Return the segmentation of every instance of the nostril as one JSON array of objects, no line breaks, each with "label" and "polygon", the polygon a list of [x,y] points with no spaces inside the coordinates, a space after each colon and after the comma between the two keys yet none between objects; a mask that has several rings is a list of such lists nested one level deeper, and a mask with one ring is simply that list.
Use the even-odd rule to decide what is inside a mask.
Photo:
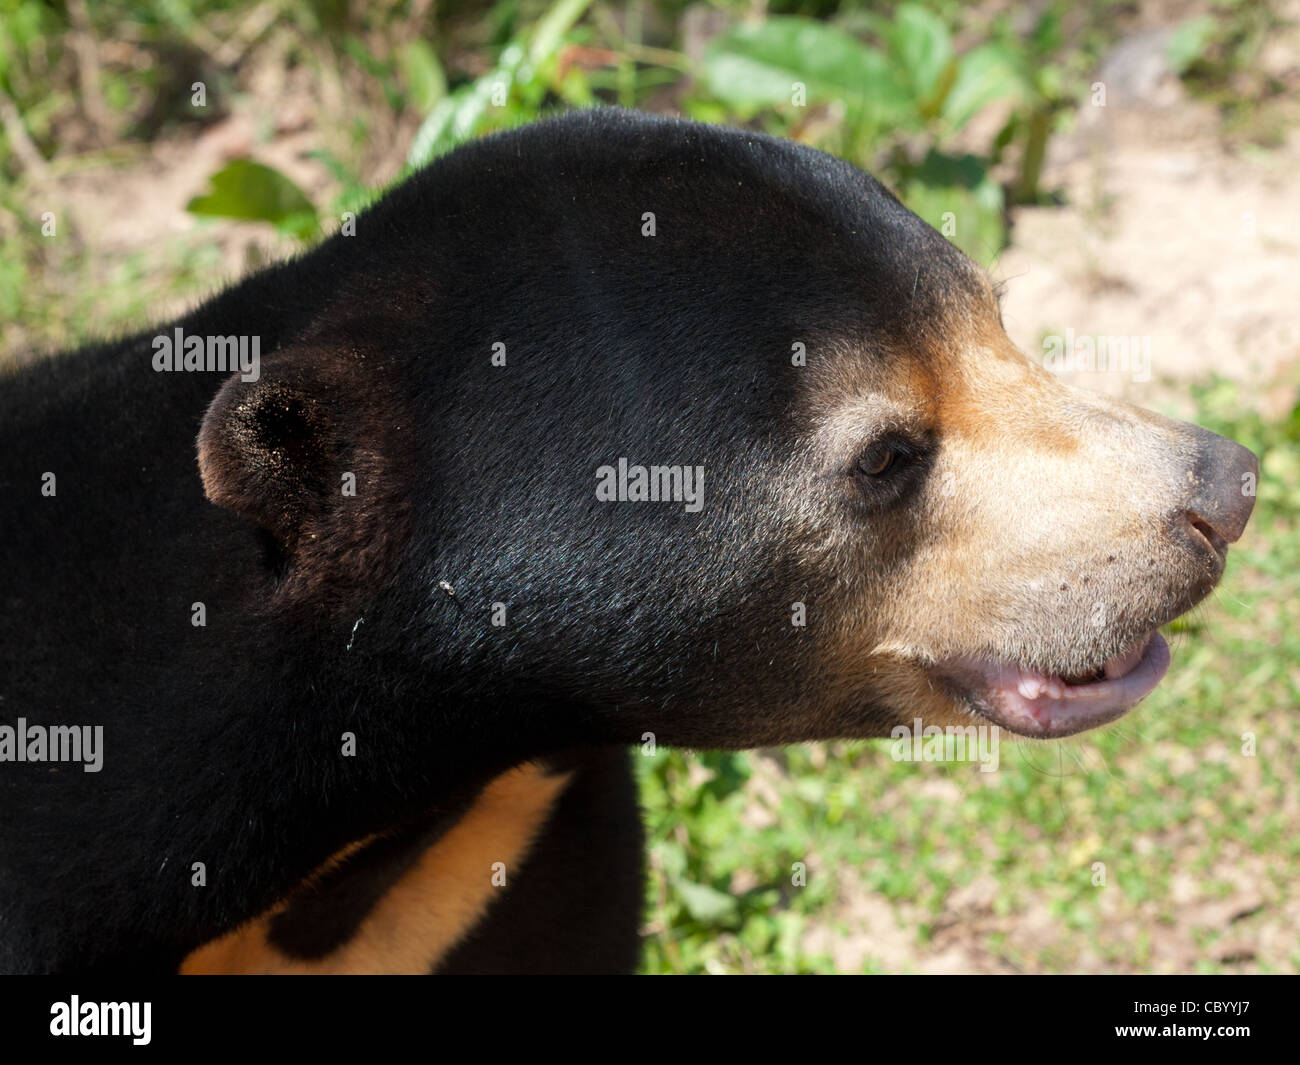
[{"label": "nostril", "polygon": [[1204,538],[1214,551],[1221,555],[1226,553],[1228,542],[1208,521],[1194,511],[1189,511],[1186,516],[1191,527]]}]

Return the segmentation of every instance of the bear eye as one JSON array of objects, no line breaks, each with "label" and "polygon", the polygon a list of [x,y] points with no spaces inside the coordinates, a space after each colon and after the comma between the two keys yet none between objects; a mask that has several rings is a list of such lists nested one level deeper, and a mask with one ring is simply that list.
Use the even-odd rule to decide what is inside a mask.
[{"label": "bear eye", "polygon": [[857,462],[857,472],[871,478],[880,478],[901,465],[913,454],[912,450],[897,440],[888,439],[875,442],[862,453]]},{"label": "bear eye", "polygon": [[861,457],[858,464],[858,471],[870,477],[880,477],[890,469],[894,464],[897,454],[895,450],[889,447],[882,447],[872,449]]},{"label": "bear eye", "polygon": [[873,507],[892,506],[917,489],[924,479],[933,449],[928,439],[916,440],[891,432],[878,437],[859,452],[849,471],[864,502]]},{"label": "bear eye", "polygon": [[871,510],[894,507],[915,492],[925,481],[937,448],[933,434],[927,431],[916,436],[904,435],[901,431],[888,430],[861,447],[847,468],[841,467],[857,491],[853,493]]}]

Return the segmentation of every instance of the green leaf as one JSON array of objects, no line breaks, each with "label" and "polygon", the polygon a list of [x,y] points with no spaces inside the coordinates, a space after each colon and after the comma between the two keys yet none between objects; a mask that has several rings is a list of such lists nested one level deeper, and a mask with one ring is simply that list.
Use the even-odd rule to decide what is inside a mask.
[{"label": "green leaf", "polygon": [[942,103],[941,114],[951,130],[958,130],[986,105],[998,99],[1010,99],[1017,104],[1025,98],[1025,84],[1017,72],[1011,55],[998,45],[986,44],[970,51],[959,59],[954,79]]},{"label": "green leaf", "polygon": [[269,222],[282,231],[306,241],[317,231],[317,217],[313,205],[295,183],[277,170],[245,158],[233,160],[210,178],[211,191],[190,201],[186,209],[192,214]]},{"label": "green leaf", "polygon": [[[541,100],[550,86],[545,75],[576,22],[584,15],[592,0],[560,0],[537,24],[527,42],[515,39],[503,49],[495,69],[438,101],[418,131],[408,155],[408,166],[418,167],[447,152],[460,143],[480,134],[534,117],[530,110],[521,112],[510,101],[522,91]],[[494,92],[503,92],[506,102],[503,107],[493,103]]]},{"label": "green leaf", "polygon": [[1296,405],[1291,412],[1289,416],[1284,423],[1284,435],[1287,440],[1296,443],[1300,443],[1300,405]]},{"label": "green leaf", "polygon": [[443,69],[432,47],[422,39],[415,39],[408,42],[399,49],[397,59],[402,81],[406,89],[410,104],[419,111],[426,114],[447,93],[447,84]]},{"label": "green leaf", "polygon": [[742,788],[753,772],[748,759],[743,753],[731,752],[703,752],[699,758],[700,764],[714,773],[713,777],[703,785],[703,790],[720,801]]},{"label": "green leaf", "polygon": [[711,94],[741,111],[752,112],[762,107],[791,104],[796,84],[804,84],[809,101],[844,102],[855,107],[866,107],[880,115],[907,110],[911,97],[884,53],[868,46],[838,28],[819,21],[797,17],[775,17],[758,24],[738,26],[711,41],[704,63],[704,81]]},{"label": "green leaf", "polygon": [[1029,39],[1030,51],[1036,57],[1045,58],[1054,54],[1062,47],[1064,35],[1059,11],[1048,8],[1038,21]]},{"label": "green leaf", "polygon": [[692,918],[700,924],[708,926],[716,926],[730,923],[738,917],[738,904],[735,898],[710,886],[679,879],[673,886],[676,894]]},{"label": "green leaf", "polygon": [[514,71],[522,57],[522,48],[511,46],[515,50],[510,56],[514,67],[506,68],[504,53],[502,65],[492,72],[440,100],[423,123],[415,138],[408,156],[409,166],[419,167],[485,130],[493,109],[493,95],[499,85],[507,100],[514,83]]},{"label": "green leaf", "polygon": [[1166,58],[1173,73],[1180,75],[1195,62],[1202,58],[1215,30],[1215,20],[1209,16],[1202,16],[1182,22],[1172,31],[1166,45]]},{"label": "green leaf", "polygon": [[1004,199],[1001,187],[990,176],[983,161],[974,156],[951,156],[931,150],[910,176],[903,190],[903,198],[914,212],[945,235],[970,256],[983,264],[990,264],[1004,246],[1006,237],[1003,215]]},{"label": "green leaf", "polygon": [[559,0],[538,23],[533,32],[528,49],[528,60],[530,65],[536,67],[557,54],[569,31],[585,13],[593,0]]},{"label": "green leaf", "polygon": [[951,36],[942,20],[932,12],[915,4],[904,4],[897,9],[892,21],[879,23],[880,31],[888,45],[890,53],[915,95],[921,98],[929,97],[936,89],[953,55]]}]

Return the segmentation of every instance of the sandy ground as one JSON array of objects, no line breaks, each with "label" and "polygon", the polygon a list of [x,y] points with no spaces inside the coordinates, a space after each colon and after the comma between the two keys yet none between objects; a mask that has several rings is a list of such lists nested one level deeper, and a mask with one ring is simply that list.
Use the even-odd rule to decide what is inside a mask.
[{"label": "sandy ground", "polygon": [[[1044,338],[1129,337],[1130,360],[1115,371],[1081,369],[1061,374],[1069,382],[1148,406],[1173,403],[1187,414],[1186,381],[1218,375],[1241,382],[1267,413],[1280,416],[1294,405],[1300,338],[1296,268],[1300,258],[1300,134],[1293,131],[1279,149],[1226,148],[1217,113],[1166,84],[1144,102],[1110,102],[1106,108],[1083,107],[1073,131],[1051,143],[1043,185],[1064,195],[1065,206],[1020,208],[1013,213],[1012,242],[993,269],[1004,282],[1003,321],[1014,342],[1040,360],[1053,354]],[[1131,357],[1139,346],[1150,362]]]}]

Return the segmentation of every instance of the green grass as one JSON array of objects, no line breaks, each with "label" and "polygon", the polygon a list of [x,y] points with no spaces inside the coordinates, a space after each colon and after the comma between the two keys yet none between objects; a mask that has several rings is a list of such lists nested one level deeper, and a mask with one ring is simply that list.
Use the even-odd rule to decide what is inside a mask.
[{"label": "green grass", "polygon": [[[205,237],[170,240],[165,246],[132,252],[119,258],[104,259],[77,241],[56,242],[21,236],[0,237],[0,370],[20,351],[60,351],[97,338],[106,338],[146,326],[158,318],[159,308],[198,300],[219,288],[221,250]],[[165,274],[158,268],[165,257],[171,267]]]}]

